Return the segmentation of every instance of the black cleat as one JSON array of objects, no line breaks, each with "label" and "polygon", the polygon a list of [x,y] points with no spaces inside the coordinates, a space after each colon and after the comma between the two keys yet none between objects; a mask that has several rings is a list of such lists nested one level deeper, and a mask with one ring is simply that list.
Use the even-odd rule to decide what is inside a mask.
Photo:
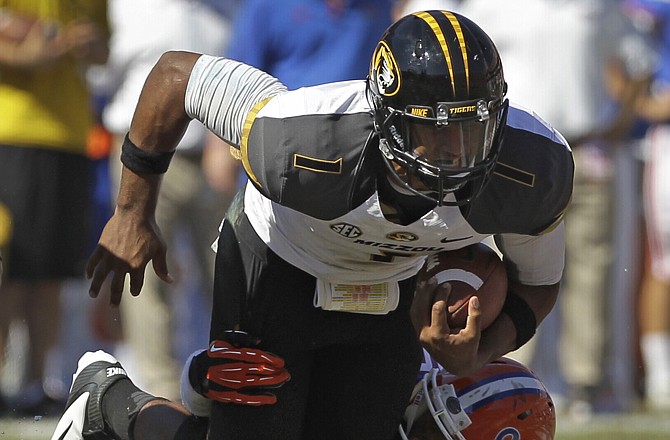
[{"label": "black cleat", "polygon": [[55,429],[52,440],[79,440],[83,439],[104,440],[116,438],[106,432],[102,413],[101,400],[103,395],[111,385],[121,379],[128,378],[124,369],[113,356],[103,351],[86,352],[79,360],[77,370],[73,376],[73,381],[64,412]]}]

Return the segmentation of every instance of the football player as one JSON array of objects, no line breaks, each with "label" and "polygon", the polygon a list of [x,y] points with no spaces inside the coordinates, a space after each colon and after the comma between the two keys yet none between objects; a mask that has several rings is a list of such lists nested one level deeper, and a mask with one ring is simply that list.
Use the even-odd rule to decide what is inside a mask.
[{"label": "football player", "polygon": [[[93,297],[111,274],[112,303],[119,303],[125,277],[129,274],[131,294],[140,294],[145,266],[151,261],[158,277],[171,282],[165,259],[166,249],[153,215],[161,177],[187,124],[195,118],[233,146],[232,153],[241,160],[250,181],[227,213],[219,234],[210,340],[225,340],[231,331],[246,331],[252,344],[236,348],[269,351],[281,356],[292,379],[273,391],[276,398],[261,406],[254,395],[214,401],[207,433],[211,439],[393,438],[415,383],[423,344],[435,359],[455,374],[467,375],[527,342],[556,301],[564,260],[564,232],[562,217],[572,193],[573,158],[564,138],[531,112],[508,104],[502,63],[493,42],[481,28],[467,18],[448,11],[424,11],[405,16],[388,29],[374,51],[368,80],[333,83],[290,91],[271,75],[230,59],[183,52],[167,52],[148,76],[122,149],[123,170],[116,212],[107,224],[87,268]],[[457,333],[448,328],[443,300],[434,301],[435,283],[415,284],[415,275],[428,255],[476,243],[493,235],[509,269],[509,290],[502,314],[482,333],[477,297],[470,300],[467,327]],[[122,379],[108,388],[108,407],[129,408],[127,417],[102,418],[116,433],[126,432],[146,399],[128,405],[129,396],[142,396]],[[99,399],[83,402],[87,414],[98,413]],[[61,422],[78,420],[80,412],[67,410]],[[89,429],[85,420],[71,425]],[[123,392],[115,392],[116,385],[125,383]],[[73,387],[72,395],[85,395]]]}]

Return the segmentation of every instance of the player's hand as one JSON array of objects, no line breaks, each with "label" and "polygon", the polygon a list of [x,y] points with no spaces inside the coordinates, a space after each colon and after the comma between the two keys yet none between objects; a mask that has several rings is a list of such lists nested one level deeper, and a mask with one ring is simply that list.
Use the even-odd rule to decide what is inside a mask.
[{"label": "player's hand", "polygon": [[468,316],[465,328],[455,332],[450,329],[447,320],[447,300],[452,288],[449,283],[445,283],[438,287],[437,283],[433,277],[417,286],[414,300],[411,309],[411,317],[420,342],[436,361],[452,374],[459,375],[467,375],[477,370],[481,366],[478,352],[481,337],[479,299],[473,296],[468,303]]},{"label": "player's hand", "polygon": [[257,348],[258,340],[241,331],[229,331],[224,340],[216,340],[211,343],[209,349],[194,357],[189,367],[189,381],[194,390],[209,399],[225,403],[231,403],[254,406],[269,405],[276,403],[277,397],[269,390],[279,387],[290,379],[290,375],[284,367],[284,360],[273,354]]},{"label": "player's hand", "polygon": [[[27,34],[13,46],[12,55],[10,63],[13,67],[30,70],[42,68],[51,64],[62,58],[66,52],[66,45],[58,26],[52,22],[35,20],[29,27]],[[10,15],[14,20],[23,20],[17,16]]]},{"label": "player's hand", "polygon": [[101,64],[105,62],[108,54],[107,41],[102,29],[94,22],[86,20],[79,20],[70,24],[64,28],[63,33],[69,55],[85,63],[96,63]]},{"label": "player's hand", "polygon": [[124,286],[126,275],[130,275],[130,291],[133,296],[138,296],[143,286],[145,269],[148,263],[152,261],[154,271],[163,281],[171,283],[172,279],[168,272],[166,256],[167,248],[156,223],[130,211],[124,214],[118,209],[105,226],[98,243],[86,266],[86,275],[91,281],[89,292],[90,296],[97,297],[104,281],[111,273],[110,291],[111,289],[110,303],[116,306],[120,303]]}]

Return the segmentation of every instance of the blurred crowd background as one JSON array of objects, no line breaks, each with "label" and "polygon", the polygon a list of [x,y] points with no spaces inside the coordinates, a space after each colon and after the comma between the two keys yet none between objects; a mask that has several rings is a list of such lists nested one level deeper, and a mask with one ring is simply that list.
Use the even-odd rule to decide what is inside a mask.
[{"label": "blurred crowd background", "polygon": [[[113,209],[120,168],[119,151],[145,78],[163,51],[187,50],[231,57],[268,71],[291,88],[366,77],[371,53],[384,29],[396,18],[418,10],[450,9],[474,20],[494,39],[501,54],[511,101],[533,110],[560,131],[573,147],[577,169],[573,199],[565,218],[568,232],[566,269],[558,304],[531,342],[512,356],[532,367],[548,386],[560,412],[578,422],[599,413],[670,410],[670,254],[670,196],[665,176],[670,176],[670,27],[670,3],[663,1],[623,0],[518,0],[502,3],[478,0],[93,0],[85,6],[71,0],[0,1],[0,46],[14,43],[14,53],[0,51],[0,175],[0,227],[0,245],[6,267],[21,246],[33,245],[40,235],[15,227],[11,214],[24,186],[41,179],[41,174],[22,168],[16,153],[27,150],[78,160],[81,180],[68,171],[61,177],[71,184],[54,186],[56,192],[83,185],[87,191],[68,193],[82,211],[71,220],[52,204],[36,201],[35,212],[49,211],[46,221],[75,224],[54,243],[76,257],[77,272],[46,270],[36,279],[6,269],[0,291],[0,417],[59,416],[81,352],[101,348],[114,353],[142,389],[169,398],[178,398],[181,365],[191,352],[207,344],[213,258],[211,247],[227,205],[244,180],[225,143],[192,122],[165,178],[156,218],[169,244],[170,271],[177,282],[168,286],[147,272],[143,293],[137,298],[126,292],[120,308],[109,307],[109,297],[89,298],[83,263],[94,247],[101,229]],[[50,133],[41,111],[73,114],[78,122],[86,121],[85,136],[73,133],[79,126],[58,127],[59,135],[35,140],[34,131]],[[56,106],[42,105],[44,99],[75,83],[87,101],[59,98]],[[85,237],[80,256],[68,234]],[[59,264],[58,256],[39,263],[41,269]],[[74,43],[54,46],[68,32]],[[26,128],[22,137],[15,134],[17,124]],[[21,186],[12,178],[22,173]]]}]

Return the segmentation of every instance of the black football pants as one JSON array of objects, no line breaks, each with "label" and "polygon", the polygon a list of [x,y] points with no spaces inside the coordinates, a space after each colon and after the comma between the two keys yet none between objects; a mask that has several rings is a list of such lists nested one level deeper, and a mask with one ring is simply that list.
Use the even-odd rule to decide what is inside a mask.
[{"label": "black football pants", "polygon": [[415,384],[421,359],[421,351],[408,314],[415,286],[412,279],[401,282],[400,304],[396,310],[386,315],[372,315],[326,311],[313,306],[315,279],[310,275],[285,262],[263,244],[238,205],[231,208],[219,238],[210,337],[214,339],[220,338],[225,330],[238,328],[262,339],[260,347],[283,357],[292,380],[274,391],[279,403],[270,406],[254,407],[232,404],[215,404],[210,421],[210,439],[231,440],[243,439],[320,440],[390,440],[394,438]]}]

